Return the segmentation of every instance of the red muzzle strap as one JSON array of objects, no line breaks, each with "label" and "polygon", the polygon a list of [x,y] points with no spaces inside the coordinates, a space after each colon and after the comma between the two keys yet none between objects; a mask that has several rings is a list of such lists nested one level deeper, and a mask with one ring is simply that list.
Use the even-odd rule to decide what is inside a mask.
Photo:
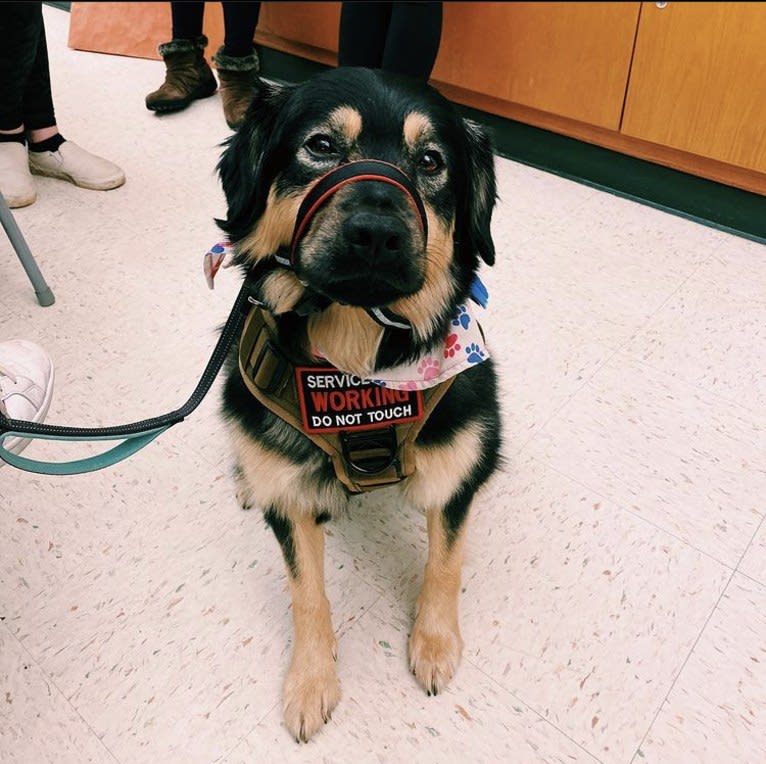
[{"label": "red muzzle strap", "polygon": [[351,183],[361,181],[377,181],[387,183],[397,188],[406,195],[416,212],[426,240],[428,235],[428,226],[426,212],[421,198],[414,184],[404,172],[395,165],[379,160],[365,159],[342,164],[320,178],[304,199],[298,211],[290,248],[290,263],[294,266],[297,247],[307,231],[314,216],[340,188]]}]

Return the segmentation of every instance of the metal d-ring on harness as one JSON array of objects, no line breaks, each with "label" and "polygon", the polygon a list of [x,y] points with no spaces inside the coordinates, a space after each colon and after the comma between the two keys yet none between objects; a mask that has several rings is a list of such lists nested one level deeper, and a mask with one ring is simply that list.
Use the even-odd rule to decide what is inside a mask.
[{"label": "metal d-ring on harness", "polygon": [[[127,424],[101,428],[89,428],[62,426],[11,419],[0,413],[0,459],[17,468],[38,474],[71,475],[95,471],[112,465],[132,455],[156,438],[171,426],[182,421],[196,409],[212,385],[234,341],[241,333],[246,314],[251,309],[250,284],[246,277],[218,341],[197,385],[189,399],[179,408],[160,416]],[[424,233],[427,239],[427,219],[425,209],[418,193],[411,181],[398,167],[378,160],[361,160],[339,166],[320,179],[311,190],[300,207],[294,230],[289,259],[274,256],[281,264],[293,268],[297,244],[308,229],[311,219],[333,193],[348,183],[360,180],[372,180],[385,182],[395,186],[408,196],[418,214]],[[123,441],[99,455],[67,462],[45,462],[14,454],[3,446],[6,438],[20,436],[31,439],[75,441]],[[384,326],[410,329],[406,320],[382,308],[375,308],[368,311],[373,318]]]}]

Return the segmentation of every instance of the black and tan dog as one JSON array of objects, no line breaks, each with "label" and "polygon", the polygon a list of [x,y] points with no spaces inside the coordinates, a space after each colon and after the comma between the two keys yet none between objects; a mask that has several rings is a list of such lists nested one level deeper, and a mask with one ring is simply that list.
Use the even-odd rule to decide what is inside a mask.
[{"label": "black and tan dog", "polygon": [[451,104],[431,88],[364,69],[335,69],[294,87],[262,83],[245,123],[228,142],[218,168],[228,204],[227,219],[221,222],[249,279],[254,306],[238,350],[233,352],[224,393],[224,412],[232,428],[237,458],[238,495],[244,506],[259,505],[280,544],[287,565],[296,638],[284,689],[284,721],[296,739],[306,741],[329,717],[341,696],[335,668],[336,644],[323,578],[323,523],[344,511],[352,493],[400,480],[405,498],[427,514],[429,548],[424,580],[409,641],[409,662],[415,677],[430,695],[442,689],[457,670],[462,648],[457,615],[464,527],[473,496],[497,466],[501,437],[492,360],[476,363],[438,387],[416,392],[362,384],[382,370],[410,365],[442,347],[459,306],[466,302],[480,261],[495,262],[489,223],[496,198],[493,153],[482,127],[459,116]]}]

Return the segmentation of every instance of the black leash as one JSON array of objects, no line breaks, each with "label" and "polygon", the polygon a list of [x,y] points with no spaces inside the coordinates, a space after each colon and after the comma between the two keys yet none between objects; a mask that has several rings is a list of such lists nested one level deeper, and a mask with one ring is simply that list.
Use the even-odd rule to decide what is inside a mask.
[{"label": "black leash", "polygon": [[[78,474],[98,470],[116,463],[138,451],[170,427],[182,421],[197,408],[209,390],[230,350],[232,343],[240,334],[247,310],[250,285],[246,277],[210,358],[196,387],[190,397],[181,407],[163,415],[127,424],[100,428],[69,427],[11,419],[0,413],[0,459],[20,469],[41,474],[64,475]],[[120,444],[101,454],[83,459],[67,462],[45,462],[31,459],[14,454],[3,447],[4,438],[17,436],[48,440],[123,440]]]}]

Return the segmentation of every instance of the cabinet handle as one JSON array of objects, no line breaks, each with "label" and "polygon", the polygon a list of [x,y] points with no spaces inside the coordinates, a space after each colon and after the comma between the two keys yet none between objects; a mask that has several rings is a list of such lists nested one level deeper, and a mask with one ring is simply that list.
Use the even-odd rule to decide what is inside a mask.
[{"label": "cabinet handle", "polygon": [[669,4],[666,2],[656,2],[656,7],[659,9],[663,9]]}]

